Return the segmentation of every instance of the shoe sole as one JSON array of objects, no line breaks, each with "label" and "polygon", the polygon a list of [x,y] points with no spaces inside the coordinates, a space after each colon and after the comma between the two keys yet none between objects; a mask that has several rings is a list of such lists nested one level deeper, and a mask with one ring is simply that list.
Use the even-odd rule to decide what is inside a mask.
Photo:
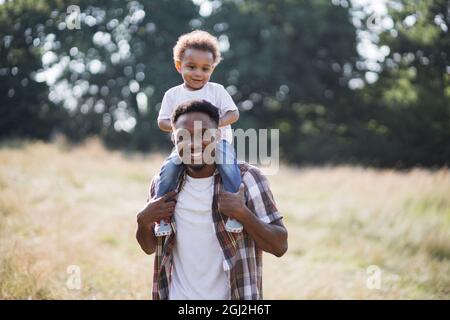
[{"label": "shoe sole", "polygon": [[157,237],[166,236],[171,234],[171,231],[166,231],[164,232],[155,232],[155,236]]},{"label": "shoe sole", "polygon": [[243,228],[226,228],[226,231],[233,233],[238,233],[242,232]]}]

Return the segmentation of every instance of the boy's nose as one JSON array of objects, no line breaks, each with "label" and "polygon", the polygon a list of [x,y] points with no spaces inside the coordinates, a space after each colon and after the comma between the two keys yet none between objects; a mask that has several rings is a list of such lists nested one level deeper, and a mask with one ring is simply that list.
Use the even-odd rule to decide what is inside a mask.
[{"label": "boy's nose", "polygon": [[203,76],[202,75],[201,71],[196,70],[193,74],[194,78],[199,77]]}]

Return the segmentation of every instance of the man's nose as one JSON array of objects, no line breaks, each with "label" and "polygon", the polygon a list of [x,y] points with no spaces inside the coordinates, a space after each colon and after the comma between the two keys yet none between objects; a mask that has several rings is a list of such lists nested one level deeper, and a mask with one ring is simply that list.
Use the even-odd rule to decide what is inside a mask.
[{"label": "man's nose", "polygon": [[201,141],[197,142],[199,143],[191,142],[189,143],[187,147],[192,151],[190,152],[195,152],[197,148],[197,151],[202,149],[203,146]]}]

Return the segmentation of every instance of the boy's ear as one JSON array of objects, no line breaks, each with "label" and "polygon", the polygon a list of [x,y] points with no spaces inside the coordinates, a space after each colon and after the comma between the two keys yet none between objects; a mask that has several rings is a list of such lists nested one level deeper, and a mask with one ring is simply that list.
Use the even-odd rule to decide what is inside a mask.
[{"label": "boy's ear", "polygon": [[175,61],[175,67],[178,72],[181,73],[181,61],[177,61],[179,60]]}]

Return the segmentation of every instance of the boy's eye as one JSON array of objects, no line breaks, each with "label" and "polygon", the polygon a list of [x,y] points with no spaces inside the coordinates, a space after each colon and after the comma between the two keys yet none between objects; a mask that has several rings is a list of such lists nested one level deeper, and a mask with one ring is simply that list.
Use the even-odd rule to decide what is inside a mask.
[{"label": "boy's eye", "polygon": [[209,70],[209,68],[203,68],[204,73],[205,72],[208,72]]}]

